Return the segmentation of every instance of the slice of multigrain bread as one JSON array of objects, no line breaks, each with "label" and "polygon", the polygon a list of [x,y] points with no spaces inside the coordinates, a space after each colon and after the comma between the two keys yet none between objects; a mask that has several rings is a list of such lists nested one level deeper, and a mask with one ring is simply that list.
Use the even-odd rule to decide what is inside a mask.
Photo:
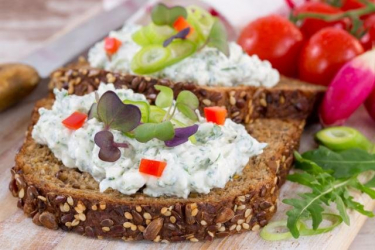
[{"label": "slice of multigrain bread", "polygon": [[298,80],[285,77],[281,77],[280,82],[272,88],[247,86],[227,87],[216,87],[202,86],[191,83],[175,83],[167,79],[154,79],[149,77],[109,72],[104,70],[90,68],[86,62],[73,64],[67,67],[59,69],[51,75],[50,89],[57,88],[66,88],[70,94],[81,95],[96,90],[101,82],[108,83],[112,83],[118,88],[128,88],[134,90],[135,92],[145,94],[150,101],[154,101],[158,92],[154,87],[155,84],[159,84],[169,86],[173,88],[176,96],[181,90],[189,90],[195,93],[200,101],[200,109],[209,106],[224,106],[227,108],[229,117],[237,123],[249,123],[256,119],[261,118],[302,119],[306,119],[315,109],[325,91],[325,87],[309,84]]},{"label": "slice of multigrain bread", "polygon": [[28,216],[32,217],[34,223],[52,229],[61,228],[66,231],[72,231],[89,237],[106,238],[120,238],[126,240],[139,240],[143,239],[167,242],[189,240],[193,242],[211,239],[250,230],[254,231],[267,224],[276,210],[279,188],[284,183],[288,171],[293,161],[293,151],[297,148],[304,124],[302,120],[258,119],[247,125],[248,132],[260,141],[269,143],[263,154],[250,159],[242,174],[234,177],[232,181],[229,181],[224,189],[214,189],[208,194],[191,194],[188,199],[168,197],[153,198],[140,193],[130,196],[124,195],[114,190],[109,190],[104,193],[99,193],[98,184],[89,174],[66,167],[58,160],[54,156],[48,147],[36,144],[31,135],[33,125],[37,122],[39,115],[37,111],[40,107],[51,108],[54,99],[45,99],[38,102],[32,116],[32,123],[29,128],[25,142],[17,156],[15,166],[12,170],[12,179],[9,186],[13,195],[18,198],[18,205]]}]

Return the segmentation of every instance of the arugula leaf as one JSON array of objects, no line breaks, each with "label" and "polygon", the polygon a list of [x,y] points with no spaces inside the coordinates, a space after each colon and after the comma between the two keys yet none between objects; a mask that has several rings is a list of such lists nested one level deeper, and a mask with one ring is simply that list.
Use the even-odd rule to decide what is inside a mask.
[{"label": "arugula leaf", "polygon": [[158,94],[155,102],[156,106],[160,107],[161,108],[167,108],[171,106],[173,102],[173,90],[170,88],[165,86],[159,85],[154,85],[155,89],[160,91],[159,94]]},{"label": "arugula leaf", "polygon": [[372,179],[365,184],[366,187],[375,188],[375,175]]},{"label": "arugula leaf", "polygon": [[298,183],[302,185],[304,185],[308,187],[313,188],[317,180],[316,179],[314,176],[308,173],[304,172],[305,173],[297,173],[290,175],[287,176],[287,179],[293,182]]},{"label": "arugula leaf", "polygon": [[185,8],[180,6],[177,6],[170,8],[165,5],[161,3],[155,5],[152,10],[151,13],[151,18],[153,23],[160,26],[163,25],[167,25],[172,26],[177,19],[179,17],[183,17],[186,19],[188,14]]},{"label": "arugula leaf", "polygon": [[359,179],[357,179],[353,180],[350,184],[351,187],[352,185],[352,187],[357,189],[363,192],[364,193],[365,193],[373,199],[375,199],[375,190],[374,190],[370,188],[365,185],[361,184],[358,180]]},{"label": "arugula leaf", "polygon": [[375,155],[372,155],[365,151],[361,149],[355,148],[339,152],[334,152],[323,146],[321,146],[316,150],[309,151],[301,155],[305,160],[309,160],[320,166],[325,170],[330,170],[334,172],[333,176],[337,178],[347,178],[368,170],[375,170]]},{"label": "arugula leaf", "polygon": [[108,91],[103,94],[98,102],[97,107],[97,115],[100,119],[106,126],[107,130],[109,128],[121,131],[122,132],[128,132],[132,130],[140,124],[141,118],[141,114],[140,110],[137,106],[133,105],[127,105],[122,102],[115,92],[111,91]]},{"label": "arugula leaf", "polygon": [[134,135],[136,140],[143,143],[151,140],[155,138],[159,139],[160,140],[165,141],[173,139],[173,138],[175,134],[173,126],[171,122],[169,121],[164,121],[166,122],[158,123],[146,123],[139,126],[134,130]]},{"label": "arugula leaf", "polygon": [[374,216],[373,212],[365,210],[364,207],[364,205],[359,203],[359,202],[354,201],[354,198],[349,194],[348,190],[345,190],[343,196],[345,197],[344,202],[346,206],[348,209],[352,209],[357,211],[362,214],[369,217],[374,217]]},{"label": "arugula leaf", "polygon": [[319,174],[325,172],[323,169],[314,162],[310,160],[304,158],[296,151],[294,152],[295,162],[295,167],[303,170],[308,172],[312,174]]},{"label": "arugula leaf", "polygon": [[300,219],[307,216],[312,217],[313,229],[317,229],[322,221],[322,214],[324,210],[323,204],[329,205],[335,203],[339,215],[346,224],[350,223],[347,209],[353,209],[369,217],[375,216],[371,211],[366,211],[363,205],[355,201],[349,192],[349,189],[356,189],[366,194],[375,200],[375,190],[369,188],[375,184],[375,178],[364,186],[358,179],[358,175],[369,170],[374,170],[374,165],[375,157],[364,150],[358,149],[351,149],[337,153],[322,146],[317,149],[307,152],[301,155],[295,151],[296,168],[305,171],[288,176],[288,180],[292,181],[311,188],[311,192],[299,194],[299,198],[285,199],[283,202],[292,206],[292,209],[287,212],[288,218],[287,225],[293,237],[298,238],[300,234],[297,224]]},{"label": "arugula leaf", "polygon": [[337,210],[338,210],[340,215],[344,222],[348,225],[350,225],[350,219],[347,213],[345,204],[344,204],[343,200],[340,195],[336,194],[335,193],[335,198]]},{"label": "arugula leaf", "polygon": [[211,28],[210,32],[208,36],[207,42],[207,46],[216,48],[229,58],[230,53],[228,43],[227,34],[226,30],[224,26],[219,19],[216,19]]},{"label": "arugula leaf", "polygon": [[[325,176],[324,178],[316,179],[320,182],[320,187],[318,187],[310,193],[304,193],[298,195],[302,198],[300,199],[295,198],[291,199],[284,199],[283,202],[293,206],[293,208],[287,212],[288,218],[287,225],[293,237],[298,238],[300,235],[297,225],[297,223],[301,217],[310,215],[312,219],[313,223],[313,229],[317,229],[322,221],[322,213],[324,212],[324,208],[322,207],[322,203],[330,202],[334,202],[337,194],[339,194],[341,189],[345,187],[350,180],[341,181],[337,181],[332,177]],[[322,184],[325,182],[329,183],[329,185]],[[331,197],[333,193],[334,197]]]}]

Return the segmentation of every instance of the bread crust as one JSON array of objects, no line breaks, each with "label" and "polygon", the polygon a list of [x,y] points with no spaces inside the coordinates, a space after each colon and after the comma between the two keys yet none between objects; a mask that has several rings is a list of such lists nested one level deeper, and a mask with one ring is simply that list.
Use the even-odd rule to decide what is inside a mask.
[{"label": "bread crust", "polygon": [[[14,197],[18,197],[18,205],[26,215],[30,216],[35,224],[52,229],[60,228],[65,231],[72,231],[85,236],[100,238],[114,238],[126,240],[152,240],[156,242],[170,242],[188,240],[194,242],[212,239],[251,230],[255,231],[267,224],[276,210],[279,189],[284,182],[293,161],[293,151],[298,147],[299,139],[303,129],[304,121],[298,120],[289,120],[257,119],[251,124],[247,125],[248,131],[260,141],[270,143],[264,153],[249,160],[249,164],[245,167],[243,175],[237,176],[222,189],[213,190],[207,195],[191,194],[188,199],[166,197],[156,198],[149,197],[141,193],[131,196],[127,196],[114,191],[100,193],[97,186],[90,187],[92,177],[85,173],[80,173],[76,170],[64,167],[62,163],[56,159],[47,147],[36,144],[31,135],[31,131],[39,116],[37,110],[41,107],[49,108],[53,104],[53,99],[45,99],[38,102],[33,112],[32,119],[25,142],[16,157],[16,165],[11,169],[12,177],[9,188]],[[71,174],[77,177],[77,184],[64,180],[64,175]]]},{"label": "bread crust", "polygon": [[282,76],[280,81],[276,86],[271,88],[248,86],[226,87],[217,87],[201,86],[191,83],[173,82],[167,79],[156,79],[145,76],[138,76],[111,72],[103,70],[91,68],[84,63],[65,68],[58,69],[51,75],[50,88],[67,89],[70,94],[82,95],[96,90],[101,82],[106,83],[113,83],[116,88],[122,88],[131,89],[135,92],[144,94],[150,102],[154,101],[158,92],[154,87],[155,83],[171,87],[174,91],[176,97],[181,90],[188,90],[193,92],[199,98],[201,111],[208,106],[224,106],[228,111],[228,116],[234,121],[238,123],[248,123],[260,118],[301,119],[307,119],[316,108],[320,101],[325,91],[325,87],[305,83],[298,80]]}]

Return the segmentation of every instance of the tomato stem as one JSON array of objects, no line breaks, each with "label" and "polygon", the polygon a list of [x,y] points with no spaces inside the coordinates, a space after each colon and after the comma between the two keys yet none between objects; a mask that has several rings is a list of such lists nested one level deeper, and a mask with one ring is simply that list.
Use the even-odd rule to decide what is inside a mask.
[{"label": "tomato stem", "polygon": [[311,18],[320,19],[329,22],[340,20],[346,17],[351,18],[359,17],[365,15],[372,13],[375,11],[375,4],[372,3],[367,1],[363,1],[366,5],[365,7],[358,9],[352,10],[337,14],[330,14],[312,13],[314,12],[308,13],[302,13],[298,14],[293,17],[296,20],[302,20],[307,18]]}]

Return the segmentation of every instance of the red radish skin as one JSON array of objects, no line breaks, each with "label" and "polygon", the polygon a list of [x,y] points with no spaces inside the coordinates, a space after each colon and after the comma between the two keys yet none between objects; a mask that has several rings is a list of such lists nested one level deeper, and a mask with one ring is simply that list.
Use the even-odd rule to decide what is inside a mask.
[{"label": "red radish skin", "polygon": [[368,113],[375,122],[375,87],[365,102],[365,106]]},{"label": "red radish skin", "polygon": [[[375,50],[371,50],[355,58],[344,65],[335,76],[328,88],[319,111],[320,113],[320,119],[323,126],[342,125],[350,116],[367,98],[369,96],[375,85]],[[375,111],[375,103],[374,101],[372,110]]]}]

